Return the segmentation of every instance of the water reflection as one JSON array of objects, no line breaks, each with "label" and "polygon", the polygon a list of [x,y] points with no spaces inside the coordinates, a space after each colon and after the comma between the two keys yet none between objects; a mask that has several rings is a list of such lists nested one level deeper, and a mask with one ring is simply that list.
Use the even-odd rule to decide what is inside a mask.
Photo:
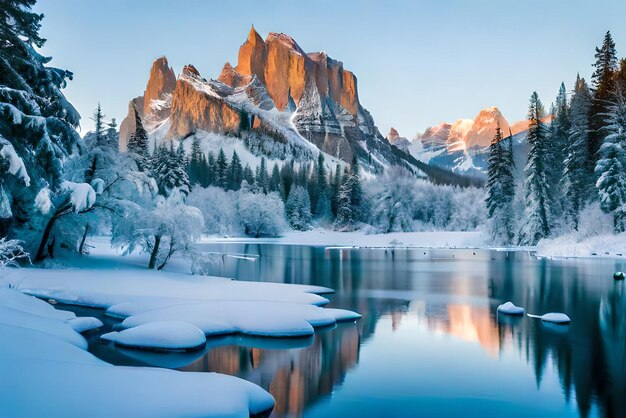
[{"label": "water reflection", "polygon": [[[259,256],[251,260],[227,257],[211,273],[240,279],[323,285],[337,290],[329,305],[358,311],[364,316],[359,322],[317,332],[312,338],[301,340],[254,339],[236,336],[213,339],[204,351],[190,354],[165,355],[116,350],[117,357],[102,354],[102,344],[91,349],[106,360],[122,364],[145,364],[191,371],[212,371],[240,376],[270,391],[277,400],[272,417],[397,416],[589,416],[626,417],[626,293],[623,282],[612,281],[612,272],[626,269],[623,261],[597,260],[539,260],[525,253],[460,250],[325,249],[321,247],[239,244],[205,244],[203,250]],[[566,312],[573,320],[569,326],[552,325],[528,318],[497,315],[496,306],[508,300],[526,308],[529,313]]]}]

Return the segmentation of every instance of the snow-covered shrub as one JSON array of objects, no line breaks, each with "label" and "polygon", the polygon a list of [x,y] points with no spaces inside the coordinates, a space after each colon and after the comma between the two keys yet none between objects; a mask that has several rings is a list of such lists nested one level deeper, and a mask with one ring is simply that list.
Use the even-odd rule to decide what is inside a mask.
[{"label": "snow-covered shrub", "polygon": [[613,233],[613,220],[611,214],[605,213],[600,207],[599,203],[592,203],[587,206],[580,212],[578,230],[577,236],[578,240],[584,239],[589,237],[603,235],[609,235]]},{"label": "snow-covered shrub", "polygon": [[386,172],[382,178],[372,181],[369,188],[370,201],[371,205],[370,216],[370,222],[377,232],[381,233],[398,232],[410,232],[415,230],[415,224],[414,219],[416,202],[415,199],[415,179],[409,173],[404,170],[398,169],[391,169]]},{"label": "snow-covered shrub", "polygon": [[302,186],[298,186],[291,189],[287,200],[285,204],[285,211],[288,222],[293,229],[302,231],[310,229],[312,217],[310,208],[311,208],[309,193]]},{"label": "snow-covered shrub", "polygon": [[210,186],[206,188],[198,187],[193,188],[186,201],[188,205],[196,207],[201,210],[204,220],[204,232],[207,234],[213,234],[226,237],[239,235],[242,231],[241,224],[237,212],[237,201],[238,193],[231,191],[226,191],[217,187]]},{"label": "snow-covered shrub", "polygon": [[430,182],[416,178],[400,169],[391,169],[382,177],[366,183],[367,195],[371,205],[369,222],[377,232],[384,233],[388,232],[436,230],[456,230],[460,231],[473,230],[485,223],[486,216],[484,204],[484,190],[470,187],[466,188],[451,186],[436,185]]},{"label": "snow-covered shrub", "polygon": [[273,237],[277,236],[286,228],[285,217],[285,211],[283,201],[277,193],[270,193],[266,195],[261,193],[252,193],[240,191],[238,202],[238,212],[245,234],[254,237]]},{"label": "snow-covered shrub", "polygon": [[18,240],[8,240],[5,238],[0,238],[0,269],[7,267],[19,267],[20,260],[29,260],[29,255],[25,251],[21,244],[23,243]]},{"label": "snow-covered shrub", "polygon": [[113,244],[124,249],[126,254],[132,253],[137,248],[150,255],[149,268],[157,267],[160,271],[175,253],[183,255],[189,255],[193,252],[191,246],[199,237],[202,232],[204,225],[202,213],[198,208],[185,204],[180,193],[174,192],[167,197],[158,196],[154,207],[150,208],[138,206],[131,216],[125,216],[114,224],[112,239]]}]

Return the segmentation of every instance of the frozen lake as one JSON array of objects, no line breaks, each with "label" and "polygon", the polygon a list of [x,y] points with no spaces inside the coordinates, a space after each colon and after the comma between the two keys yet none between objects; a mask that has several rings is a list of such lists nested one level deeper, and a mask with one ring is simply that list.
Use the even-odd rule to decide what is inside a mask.
[{"label": "frozen lake", "polygon": [[[626,417],[626,283],[613,281],[613,271],[626,269],[625,261],[605,259],[539,260],[526,253],[500,252],[480,250],[362,249],[232,243],[200,245],[204,251],[229,254],[213,266],[212,274],[240,279],[321,285],[336,289],[329,306],[355,310],[364,316],[359,322],[321,330],[308,339],[268,339],[233,336],[210,339],[206,349],[194,353],[162,354],[120,349],[99,340],[97,334],[90,335],[90,351],[108,362],[127,365],[153,365],[184,370],[220,372],[239,376],[266,388],[277,400],[272,417],[409,417],[506,416],[561,417]],[[509,300],[533,314],[564,312],[572,319],[571,325],[556,325],[525,317],[504,317],[495,313],[498,305]],[[75,312],[102,317],[102,311],[72,306]],[[105,333],[116,321],[105,317]]]}]

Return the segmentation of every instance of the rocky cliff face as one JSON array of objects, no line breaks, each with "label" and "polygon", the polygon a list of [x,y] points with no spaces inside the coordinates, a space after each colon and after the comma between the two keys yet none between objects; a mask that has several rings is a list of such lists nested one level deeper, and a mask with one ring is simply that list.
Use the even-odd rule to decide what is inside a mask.
[{"label": "rocky cliff face", "polygon": [[125,152],[127,143],[131,133],[135,130],[135,118],[134,116],[135,108],[142,117],[147,129],[151,130],[157,127],[160,122],[168,117],[170,113],[172,95],[176,82],[176,77],[174,71],[169,65],[166,57],[160,57],[153,62],[144,94],[132,100],[129,104],[128,115],[122,122],[120,126],[120,150]]},{"label": "rocky cliff face", "polygon": [[134,108],[139,113],[148,132],[159,130],[159,135],[164,138],[183,138],[199,130],[239,136],[241,130],[261,131],[284,143],[290,140],[314,145],[324,152],[343,161],[350,162],[355,153],[369,171],[380,172],[386,164],[401,163],[402,158],[397,155],[378,131],[371,116],[359,103],[356,76],[345,68],[342,63],[329,57],[325,52],[305,53],[291,36],[271,32],[265,40],[252,28],[245,42],[240,48],[236,68],[226,62],[217,80],[205,80],[193,66],[186,66],[177,79],[164,56],[154,61],[144,94],[132,100],[129,106],[129,114],[120,126],[120,147],[124,151],[130,134],[134,129]]},{"label": "rocky cliff face", "polygon": [[359,140],[363,143],[369,142],[374,145],[382,140],[369,113],[362,108],[358,100],[357,81],[353,73],[344,69],[343,64],[327,56],[326,52],[305,53],[292,38],[284,34],[270,33],[264,41],[253,27],[238,54],[238,65],[234,68],[227,62],[218,80],[237,88],[255,77],[265,86],[268,94],[278,110],[295,113],[293,121],[300,134],[325,152],[349,162],[354,152],[361,152],[362,147],[355,147]]}]

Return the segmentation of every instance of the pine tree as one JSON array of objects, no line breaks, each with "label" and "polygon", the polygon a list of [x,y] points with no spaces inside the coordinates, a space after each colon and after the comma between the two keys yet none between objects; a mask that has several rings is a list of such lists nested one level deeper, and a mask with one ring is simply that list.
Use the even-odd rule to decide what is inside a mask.
[{"label": "pine tree", "polygon": [[285,212],[289,223],[292,228],[296,230],[310,230],[312,217],[310,209],[311,205],[309,198],[309,193],[301,186],[295,186],[292,190],[285,204]]},{"label": "pine tree", "polygon": [[217,158],[215,162],[214,179],[213,183],[214,185],[227,190],[228,184],[227,178],[228,170],[228,165],[224,151],[220,148]]},{"label": "pine tree", "polygon": [[243,171],[243,178],[250,187],[254,186],[254,174],[249,164],[246,164],[246,165]]},{"label": "pine tree", "polygon": [[280,188],[281,182],[280,171],[277,163],[275,163],[273,167],[271,175],[269,179],[269,191],[272,192],[280,192],[281,190],[281,186]]},{"label": "pine tree", "polygon": [[526,178],[526,207],[522,226],[519,237],[519,244],[524,245],[534,245],[541,239],[550,235],[550,189],[548,184],[546,164],[546,148],[549,132],[542,119],[544,115],[544,108],[536,92],[531,95],[528,115],[529,125],[527,137],[530,149],[526,166],[524,171]]},{"label": "pine tree", "polygon": [[213,153],[209,152],[205,167],[205,175],[203,176],[205,179],[205,185],[202,187],[207,187],[212,185],[217,187],[216,176],[216,161]]},{"label": "pine tree", "polygon": [[607,31],[604,37],[602,46],[596,49],[595,57],[596,61],[593,66],[594,70],[592,77],[593,96],[589,116],[590,124],[588,158],[587,168],[592,176],[598,157],[598,152],[606,134],[606,115],[611,102],[614,100],[613,96],[615,89],[614,77],[617,70],[617,56],[614,42],[609,31]]},{"label": "pine tree", "polygon": [[204,156],[200,146],[200,142],[198,138],[194,137],[192,142],[190,159],[189,166],[189,172],[188,170],[189,180],[191,185],[202,184],[202,181],[203,159]]},{"label": "pine tree", "polygon": [[268,193],[268,176],[266,166],[266,161],[264,157],[261,157],[260,165],[257,167],[255,177],[255,186],[257,190],[264,193]]},{"label": "pine tree", "polygon": [[566,158],[567,145],[569,141],[569,131],[571,126],[570,117],[570,113],[565,84],[561,83],[559,91],[553,109],[553,120],[550,126],[550,143],[548,146],[548,181],[552,186],[551,203],[553,219],[560,219],[564,204],[563,188],[563,165]]},{"label": "pine tree", "polygon": [[615,232],[624,232],[626,219],[626,99],[621,89],[618,89],[615,95],[615,101],[608,109],[606,124],[607,135],[599,151],[600,156],[595,171],[598,178],[596,185],[599,192],[601,209],[607,213],[612,214]]},{"label": "pine tree", "polygon": [[[44,46],[45,40],[39,34],[43,15],[31,12],[35,0],[14,0],[1,2],[0,11],[0,149],[0,230],[0,236],[15,235],[25,236],[21,233],[38,231],[37,218],[42,215],[33,209],[33,202],[40,190],[47,187],[53,192],[57,191],[61,183],[64,163],[72,153],[81,151],[81,141],[75,129],[79,124],[80,116],[61,91],[73,76],[72,72],[45,66],[52,59],[41,55],[36,51]],[[10,154],[22,161],[18,170],[4,157]],[[25,240],[35,243],[37,238]]]},{"label": "pine tree", "polygon": [[236,151],[234,151],[229,168],[228,183],[228,188],[231,190],[239,190],[241,186],[241,182],[243,181],[243,169],[240,160]]},{"label": "pine tree", "polygon": [[162,145],[157,149],[153,155],[152,174],[159,188],[159,193],[166,197],[170,195],[173,190],[177,190],[185,196],[189,193],[190,188],[185,161],[184,151],[182,149],[182,142],[175,151],[172,141],[168,147]]},{"label": "pine tree", "polygon": [[360,221],[364,219],[363,206],[363,194],[361,182],[360,171],[358,160],[355,153],[353,157],[351,167],[350,165],[351,192],[351,204],[353,208],[355,215],[355,221]]},{"label": "pine tree", "polygon": [[135,119],[135,130],[131,135],[128,142],[127,147],[128,152],[136,162],[140,171],[147,171],[150,158],[148,146],[148,136],[143,126],[143,124],[135,105],[133,104]]},{"label": "pine tree", "polygon": [[564,206],[566,221],[578,230],[579,213],[583,206],[590,190],[590,182],[587,167],[589,144],[589,121],[588,117],[592,99],[590,91],[585,81],[578,74],[570,106],[570,117],[571,125],[569,129],[568,141],[565,148],[566,152],[563,170]]},{"label": "pine tree", "polygon": [[288,197],[294,180],[294,165],[293,160],[290,160],[285,163],[281,169],[280,174],[281,178],[280,180],[281,184],[280,189],[281,187],[281,194],[285,202]]},{"label": "pine tree", "polygon": [[105,135],[104,130],[104,119],[105,115],[102,112],[100,103],[98,103],[97,108],[93,114],[92,119],[95,125],[95,142],[98,143],[102,142]]},{"label": "pine tree", "polygon": [[[505,139],[503,139],[501,129],[499,123],[489,149],[487,182],[486,184],[487,194],[486,203],[488,216],[490,220],[490,232],[493,239],[496,243],[508,245],[512,240],[514,235],[513,228],[514,224],[512,203],[515,194],[514,173],[514,165],[512,155],[512,146],[505,147]],[[512,135],[508,139],[508,143],[512,144]]]},{"label": "pine tree", "polygon": [[341,167],[339,163],[338,163],[335,169],[330,191],[331,195],[331,209],[334,217],[338,216],[337,215],[338,205],[338,200],[339,190],[341,183]]}]

